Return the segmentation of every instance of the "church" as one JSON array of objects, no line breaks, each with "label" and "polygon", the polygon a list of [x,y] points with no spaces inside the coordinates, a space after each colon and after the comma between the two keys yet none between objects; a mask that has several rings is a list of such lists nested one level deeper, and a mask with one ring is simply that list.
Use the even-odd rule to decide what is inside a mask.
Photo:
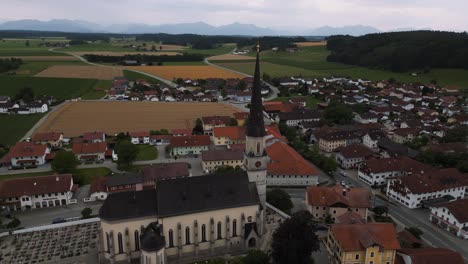
[{"label": "church", "polygon": [[259,47],[257,44],[257,53],[251,104],[246,137],[246,145],[243,162],[246,171],[207,175],[159,181],[155,188],[132,192],[123,192],[110,194],[99,212],[101,223],[99,262],[104,263],[140,263],[145,264],[190,263],[200,260],[232,254],[240,254],[252,249],[259,249],[265,230],[266,188],[267,165],[269,160],[267,155],[261,91],[259,59]]}]

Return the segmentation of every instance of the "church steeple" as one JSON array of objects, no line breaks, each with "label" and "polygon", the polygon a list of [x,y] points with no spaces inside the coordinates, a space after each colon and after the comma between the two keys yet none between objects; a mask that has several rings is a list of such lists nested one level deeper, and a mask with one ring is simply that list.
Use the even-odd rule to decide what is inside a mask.
[{"label": "church steeple", "polygon": [[266,133],[265,132],[263,117],[263,112],[261,92],[260,69],[259,57],[260,51],[260,46],[258,42],[256,48],[257,49],[255,70],[250,108],[250,113],[248,122],[247,127],[247,136],[254,137],[264,137]]}]

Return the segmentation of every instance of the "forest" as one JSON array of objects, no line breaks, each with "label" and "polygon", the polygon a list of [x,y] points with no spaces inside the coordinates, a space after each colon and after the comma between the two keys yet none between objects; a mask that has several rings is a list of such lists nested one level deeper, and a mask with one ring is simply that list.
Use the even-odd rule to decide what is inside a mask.
[{"label": "forest", "polygon": [[17,69],[18,69],[21,64],[22,64],[22,60],[18,58],[13,58],[9,59],[0,59],[0,73],[2,73]]},{"label": "forest", "polygon": [[332,36],[327,39],[327,47],[331,52],[327,59],[329,61],[380,69],[389,70],[396,72],[406,72],[411,70],[422,71],[428,71],[432,68],[449,68],[468,69],[468,35],[466,32],[462,33],[433,31],[412,31],[410,32],[398,32],[371,34],[359,37],[343,36]]}]

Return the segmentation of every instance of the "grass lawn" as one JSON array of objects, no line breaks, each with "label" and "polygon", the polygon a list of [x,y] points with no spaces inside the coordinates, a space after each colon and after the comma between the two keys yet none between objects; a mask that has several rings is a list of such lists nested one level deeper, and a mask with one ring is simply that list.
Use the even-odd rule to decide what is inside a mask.
[{"label": "grass lawn", "polygon": [[[90,184],[93,180],[103,176],[109,176],[111,173],[111,169],[104,167],[95,168],[77,169],[73,174],[75,183],[79,183],[80,186]],[[0,175],[0,180],[4,180],[18,178],[23,178],[41,176],[45,176],[50,175],[55,173],[52,171],[46,171],[48,172],[28,173],[24,173],[5,175]]]},{"label": "grass lawn", "polygon": [[18,90],[26,86],[31,87],[34,91],[36,96],[45,95],[54,96],[58,101],[62,100],[85,96],[89,99],[97,99],[103,96],[94,97],[94,87],[102,82],[97,80],[91,79],[58,78],[33,77],[29,76],[0,76],[0,95],[15,96]]},{"label": "grass lawn", "polygon": [[[402,82],[415,82],[428,83],[432,80],[437,80],[440,85],[455,85],[468,87],[468,70],[454,69],[433,69],[428,73],[417,76],[411,76],[410,73],[395,73],[393,72],[337,63],[327,62],[326,59],[329,53],[325,46],[317,46],[315,47],[306,47],[295,53],[266,51],[261,54],[262,65],[261,70],[272,76],[281,77],[295,75],[300,75],[310,77],[338,76],[367,79],[376,81],[394,78]],[[253,74],[254,62],[244,62],[234,61],[228,62],[224,61],[216,63],[222,66],[249,74]]]},{"label": "grass lawn", "polygon": [[142,79],[154,84],[161,83],[163,83],[162,82],[156,79],[146,75],[140,73],[127,70],[123,70],[123,73],[126,78],[130,81],[135,81],[141,79]]},{"label": "grass lawn", "polygon": [[322,101],[312,96],[298,96],[292,95],[294,96],[286,97],[278,97],[270,101],[275,101],[288,102],[291,97],[296,97],[305,98],[306,100],[306,106],[305,108],[311,109],[315,109],[317,104],[322,102]]},{"label": "grass lawn", "polygon": [[0,122],[1,126],[0,131],[0,144],[10,146],[15,144],[19,140],[39,121],[43,114],[19,115],[14,115],[0,114]]},{"label": "grass lawn", "polygon": [[138,150],[138,154],[136,160],[136,161],[140,161],[151,160],[157,159],[158,155],[158,152],[156,147],[151,145],[137,145]]}]

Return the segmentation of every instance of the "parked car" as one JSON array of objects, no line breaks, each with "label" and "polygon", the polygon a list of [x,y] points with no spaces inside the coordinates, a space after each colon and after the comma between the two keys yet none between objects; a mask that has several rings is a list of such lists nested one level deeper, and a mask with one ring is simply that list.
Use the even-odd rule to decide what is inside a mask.
[{"label": "parked car", "polygon": [[54,220],[53,218],[52,224],[55,224],[67,222],[66,221],[64,218],[55,218]]},{"label": "parked car", "polygon": [[348,176],[346,172],[345,171],[341,171],[340,173],[343,177],[347,177]]}]

